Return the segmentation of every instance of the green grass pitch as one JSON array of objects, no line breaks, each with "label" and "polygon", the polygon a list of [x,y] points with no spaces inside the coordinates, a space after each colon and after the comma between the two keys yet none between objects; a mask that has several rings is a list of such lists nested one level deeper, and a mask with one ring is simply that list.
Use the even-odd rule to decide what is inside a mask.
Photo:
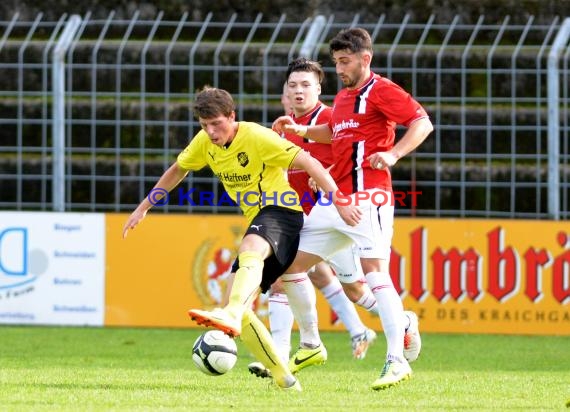
[{"label": "green grass pitch", "polygon": [[[324,365],[305,369],[298,374],[304,391],[300,393],[281,392],[272,387],[267,379],[255,378],[247,372],[247,364],[253,360],[238,340],[239,359],[236,367],[226,375],[218,377],[205,376],[195,368],[191,360],[191,346],[202,329],[150,329],[0,326],[0,411],[15,411],[284,411],[399,410],[566,410],[566,404],[570,399],[570,337],[423,334],[423,349],[420,357],[412,366],[415,374],[412,379],[385,391],[373,391],[369,387],[381,369],[385,353],[385,343],[382,334],[363,361],[352,360],[348,335],[344,333],[321,333],[328,350],[330,360]],[[298,342],[298,335],[294,334],[293,342]]]}]

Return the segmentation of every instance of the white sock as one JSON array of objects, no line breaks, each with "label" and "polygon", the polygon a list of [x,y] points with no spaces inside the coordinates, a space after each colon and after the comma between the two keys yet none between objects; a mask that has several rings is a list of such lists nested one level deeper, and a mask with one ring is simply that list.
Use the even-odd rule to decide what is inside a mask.
[{"label": "white sock", "polygon": [[365,275],[368,284],[377,301],[382,325],[387,341],[387,357],[390,359],[399,359],[403,360],[404,330],[404,316],[403,305],[399,295],[394,287],[389,273],[371,272]]},{"label": "white sock", "polygon": [[291,348],[291,330],[293,326],[294,320],[293,314],[289,305],[287,295],[280,293],[270,293],[268,300],[268,307],[269,313],[268,315],[271,334],[275,343],[277,351],[282,360],[287,363],[289,359]]},{"label": "white sock", "polygon": [[332,308],[336,313],[347,329],[351,337],[359,335],[365,332],[366,327],[362,322],[353,303],[348,298],[345,293],[339,280],[336,277],[331,279],[331,282],[320,290],[327,300]]},{"label": "white sock", "polygon": [[318,329],[318,320],[316,306],[316,295],[315,290],[311,282],[306,273],[297,273],[295,274],[285,274],[281,276],[282,282],[289,301],[289,305],[293,313],[299,327],[301,346],[313,348],[319,346],[321,342]]},{"label": "white sock", "polygon": [[370,288],[367,284],[363,284],[364,293],[356,303],[358,305],[362,307],[369,312],[378,316],[379,316],[378,305],[375,297]]}]

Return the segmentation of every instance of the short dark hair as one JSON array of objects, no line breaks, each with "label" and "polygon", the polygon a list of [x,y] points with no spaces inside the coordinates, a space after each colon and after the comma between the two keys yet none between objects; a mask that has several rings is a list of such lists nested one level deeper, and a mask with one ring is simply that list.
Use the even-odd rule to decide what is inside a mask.
[{"label": "short dark hair", "polygon": [[331,56],[335,51],[345,50],[349,50],[353,53],[357,53],[365,51],[373,52],[372,47],[372,41],[369,33],[365,29],[359,28],[350,28],[342,30],[333,38],[329,41],[329,49]]},{"label": "short dark hair", "polygon": [[221,115],[226,116],[230,116],[235,110],[235,104],[231,95],[225,90],[206,86],[198,92],[195,98],[193,108],[194,113],[196,118],[210,119]]},{"label": "short dark hair", "polygon": [[314,73],[317,77],[319,84],[323,82],[324,78],[324,71],[319,63],[315,61],[303,57],[299,57],[290,62],[286,74],[287,81],[292,72],[307,72]]}]

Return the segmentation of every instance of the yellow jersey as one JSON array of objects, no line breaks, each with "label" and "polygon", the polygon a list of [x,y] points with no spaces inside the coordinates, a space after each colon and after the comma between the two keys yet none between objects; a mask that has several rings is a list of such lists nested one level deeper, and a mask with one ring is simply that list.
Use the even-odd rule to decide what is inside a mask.
[{"label": "yellow jersey", "polygon": [[240,121],[237,133],[230,145],[226,148],[213,144],[204,129],[197,133],[188,145],[177,157],[177,164],[183,169],[191,171],[201,169],[206,166],[210,167],[213,172],[220,180],[229,196],[241,209],[250,223],[263,207],[271,205],[284,207],[302,212],[298,196],[288,183],[284,170],[289,168],[301,148],[281,137],[272,130],[252,122]]}]

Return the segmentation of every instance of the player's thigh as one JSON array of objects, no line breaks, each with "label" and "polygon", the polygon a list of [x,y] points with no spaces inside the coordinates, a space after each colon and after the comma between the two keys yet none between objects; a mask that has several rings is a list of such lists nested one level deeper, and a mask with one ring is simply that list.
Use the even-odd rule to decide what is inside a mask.
[{"label": "player's thigh", "polygon": [[314,255],[320,256],[323,260],[327,259],[338,251],[350,245],[351,241],[349,237],[339,231],[337,227],[347,226],[342,220],[335,207],[318,204],[312,210],[309,216],[306,217],[300,236],[299,250]]},{"label": "player's thigh", "polygon": [[363,278],[363,274],[360,263],[360,259],[356,254],[355,248],[352,245],[341,250],[329,258],[328,261],[332,267],[338,279],[343,283],[354,283]]},{"label": "player's thigh", "polygon": [[362,206],[363,212],[362,219],[359,225],[354,228],[350,226],[348,230],[355,232],[353,237],[358,247],[358,253],[360,257],[367,258],[376,258],[389,260],[391,251],[391,245],[393,234],[394,212],[394,207],[390,205],[384,205],[378,206],[371,202]]}]

